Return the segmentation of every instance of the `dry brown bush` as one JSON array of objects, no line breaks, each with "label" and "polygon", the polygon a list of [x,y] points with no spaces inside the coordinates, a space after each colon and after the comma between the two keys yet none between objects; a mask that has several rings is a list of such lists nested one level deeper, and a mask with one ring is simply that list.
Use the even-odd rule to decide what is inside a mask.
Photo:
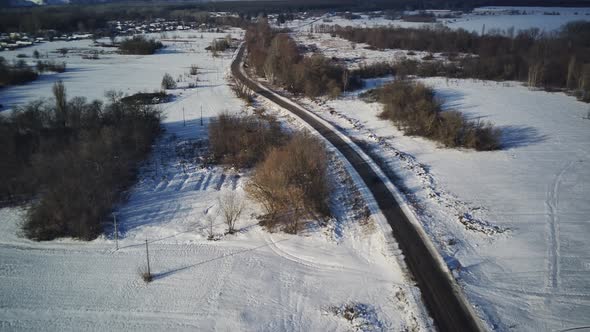
[{"label": "dry brown bush", "polygon": [[391,120],[396,126],[407,134],[426,137],[439,142],[448,147],[464,147],[479,150],[494,150],[500,148],[500,131],[493,127],[492,123],[481,121],[468,121],[461,112],[453,111],[442,112],[440,103],[436,99],[433,90],[420,83],[402,80],[398,80],[381,88],[379,92],[379,101],[385,105],[380,117]]},{"label": "dry brown bush", "polygon": [[299,227],[299,220],[309,216],[317,217],[318,215],[325,216],[329,214],[328,204],[329,190],[326,179],[327,165],[327,156],[323,145],[319,140],[305,132],[295,135],[285,146],[273,148],[264,160],[256,167],[254,176],[248,187],[249,194],[256,200],[261,203],[266,213],[263,224],[272,229],[281,224],[287,232],[297,233]]},{"label": "dry brown bush", "polygon": [[270,147],[281,144],[285,139],[285,135],[281,130],[280,125],[273,117],[268,117],[261,119],[251,116],[232,115],[227,113],[222,113],[209,125],[209,141],[210,149],[214,161],[238,167],[250,167],[263,158]]}]

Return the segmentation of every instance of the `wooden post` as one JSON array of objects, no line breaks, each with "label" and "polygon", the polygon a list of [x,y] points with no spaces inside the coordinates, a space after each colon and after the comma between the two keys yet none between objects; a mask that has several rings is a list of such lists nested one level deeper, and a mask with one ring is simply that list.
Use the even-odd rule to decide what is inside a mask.
[{"label": "wooden post", "polygon": [[183,112],[183,126],[186,126],[185,114],[185,110],[183,106],[182,110]]},{"label": "wooden post", "polygon": [[150,266],[149,257],[148,242],[147,238],[145,241],[146,247],[146,252],[147,266],[147,270],[148,276],[151,276]]},{"label": "wooden post", "polygon": [[114,223],[114,234],[116,246],[116,250],[118,250],[119,249],[118,244],[118,231],[117,224],[116,213],[113,213]]},{"label": "wooden post", "polygon": [[203,125],[203,115],[202,104],[200,107],[200,123],[202,127]]}]

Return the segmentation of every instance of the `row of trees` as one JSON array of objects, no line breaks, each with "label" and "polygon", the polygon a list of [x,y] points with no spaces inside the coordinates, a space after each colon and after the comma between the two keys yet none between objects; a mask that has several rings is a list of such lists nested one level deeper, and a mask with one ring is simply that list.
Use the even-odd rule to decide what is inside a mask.
[{"label": "row of trees", "polygon": [[102,222],[120,197],[120,193],[131,185],[135,176],[138,164],[149,152],[153,141],[160,131],[160,112],[153,107],[121,102],[122,93],[109,92],[109,103],[104,104],[99,101],[88,102],[82,97],[67,99],[65,86],[60,82],[53,86],[54,97],[53,101],[39,100],[17,108],[10,114],[0,118],[0,136],[3,143],[0,147],[2,156],[0,175],[0,200],[4,205],[32,201],[28,216],[23,226],[25,235],[33,240],[47,240],[67,236],[88,240],[92,239],[102,232]]},{"label": "row of trees", "polygon": [[48,60],[47,61],[37,60],[35,68],[28,65],[25,60],[21,59],[15,61],[11,64],[7,62],[5,58],[0,57],[0,88],[11,85],[18,85],[27,83],[36,80],[40,73],[51,71],[61,73],[66,71],[66,62],[56,62]]},{"label": "row of trees", "polygon": [[299,51],[295,42],[285,33],[274,32],[265,20],[260,20],[257,24],[249,27],[246,33],[246,43],[248,50],[248,63],[255,71],[257,75],[265,77],[272,84],[278,84],[295,93],[301,93],[310,97],[315,97],[325,94],[329,94],[334,97],[339,95],[347,87],[348,81],[347,70],[341,66],[335,64],[329,59],[321,55],[314,55],[310,57],[304,57]]},{"label": "row of trees", "polygon": [[[446,53],[456,60],[450,63],[439,61],[428,64],[417,64],[412,67],[412,62],[406,62],[407,68],[403,68],[407,73],[423,75],[427,73],[452,77],[498,80],[516,80],[527,82],[530,86],[551,89],[567,89],[573,91],[582,100],[590,101],[590,22],[569,22],[556,33],[547,33],[535,28],[516,32],[512,29],[500,33],[488,34],[481,36],[461,29],[455,30],[440,26],[432,28],[402,28],[396,27],[360,28],[333,26],[318,26],[316,31],[327,32],[352,41],[366,43],[378,49],[393,48]],[[465,56],[456,57],[456,53],[465,53]]]},{"label": "row of trees", "polygon": [[0,57],[0,88],[11,85],[23,84],[37,79],[38,73],[32,68],[22,59],[10,64],[2,57]]}]

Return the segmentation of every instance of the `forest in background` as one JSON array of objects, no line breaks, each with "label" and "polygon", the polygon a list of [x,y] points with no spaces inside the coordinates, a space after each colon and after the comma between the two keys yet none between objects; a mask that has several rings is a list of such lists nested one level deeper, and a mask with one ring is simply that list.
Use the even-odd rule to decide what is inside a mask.
[{"label": "forest in background", "polygon": [[518,31],[511,29],[504,31],[490,31],[482,36],[462,29],[453,30],[444,26],[429,28],[404,28],[394,27],[360,28],[320,25],[315,27],[315,31],[329,33],[356,43],[365,43],[376,49],[399,49],[440,53],[447,56],[449,61],[428,59],[422,61],[408,60],[389,64],[393,67],[392,71],[399,75],[417,75],[422,77],[441,76],[456,78],[473,78],[487,80],[515,80],[525,82],[530,86],[548,90],[565,89],[576,95],[581,100],[590,102],[590,22],[579,21],[566,24],[557,32],[544,32],[536,28]]}]

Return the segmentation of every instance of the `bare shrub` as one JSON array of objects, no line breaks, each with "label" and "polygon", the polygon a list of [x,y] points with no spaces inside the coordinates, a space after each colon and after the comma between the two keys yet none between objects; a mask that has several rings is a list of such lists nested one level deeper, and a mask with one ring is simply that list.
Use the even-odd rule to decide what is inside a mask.
[{"label": "bare shrub", "polygon": [[36,67],[38,71],[38,72],[42,73],[47,71],[51,71],[59,73],[62,73],[66,71],[66,63],[64,62],[59,63],[57,62],[46,60],[48,61],[37,61]]},{"label": "bare shrub", "polygon": [[475,122],[467,120],[459,111],[442,111],[440,103],[436,99],[433,90],[420,83],[402,80],[398,80],[381,88],[379,92],[379,101],[383,103],[384,107],[380,117],[391,120],[396,126],[407,134],[422,136],[440,142],[447,147],[464,147],[479,150],[494,150],[500,148],[500,131],[488,122],[479,121]]},{"label": "bare shrub", "polygon": [[162,79],[161,85],[162,89],[175,89],[177,86],[177,84],[171,75],[167,73],[165,73]]},{"label": "bare shrub", "polygon": [[261,203],[266,213],[263,224],[271,229],[281,223],[288,232],[296,233],[299,228],[299,221],[306,216],[315,216],[320,215],[325,216],[329,214],[328,204],[329,190],[326,180],[327,156],[323,145],[319,140],[305,132],[295,135],[285,146],[273,148],[264,160],[256,167],[254,176],[248,187],[249,194],[256,200]]},{"label": "bare shrub", "polygon": [[144,282],[148,283],[152,281],[153,281],[153,276],[150,271],[149,272],[146,266],[140,266],[142,267],[138,268],[138,273],[140,277]]},{"label": "bare shrub", "polygon": [[219,203],[223,218],[225,222],[228,227],[228,233],[231,234],[235,233],[236,229],[235,228],[236,223],[240,216],[245,206],[242,198],[234,191],[230,191],[225,194],[219,199]]},{"label": "bare shrub", "polygon": [[214,161],[237,167],[250,167],[263,158],[270,147],[280,144],[285,140],[285,135],[282,131],[279,123],[273,117],[267,117],[264,119],[260,119],[253,116],[242,116],[223,113],[216,118],[209,126],[209,140],[210,150]]},{"label": "bare shrub", "polygon": [[219,39],[216,39],[212,41],[210,45],[205,49],[212,51],[215,57],[216,55],[217,57],[218,52],[223,52],[231,47],[231,40],[230,38],[229,42],[227,38],[223,38]]},{"label": "bare shrub", "polygon": [[193,64],[194,65],[191,65],[189,73],[191,74],[189,75],[193,75],[193,76],[198,74],[198,70],[199,70],[198,66]]},{"label": "bare shrub", "polygon": [[9,65],[7,61],[2,57],[0,55],[0,88],[5,86],[12,85],[23,84],[37,79],[38,75],[31,67],[29,67],[25,61],[21,59],[13,63],[13,65]]},{"label": "bare shrub", "polygon": [[163,47],[163,44],[159,41],[154,40],[156,39],[147,39],[146,37],[139,35],[134,37],[123,40],[119,45],[119,49],[122,54],[129,54],[148,55],[153,54],[159,49]]},{"label": "bare shrub", "polygon": [[251,104],[253,101],[253,92],[244,84],[241,81],[235,80],[231,86],[232,91],[241,99],[243,99],[247,104]]}]

